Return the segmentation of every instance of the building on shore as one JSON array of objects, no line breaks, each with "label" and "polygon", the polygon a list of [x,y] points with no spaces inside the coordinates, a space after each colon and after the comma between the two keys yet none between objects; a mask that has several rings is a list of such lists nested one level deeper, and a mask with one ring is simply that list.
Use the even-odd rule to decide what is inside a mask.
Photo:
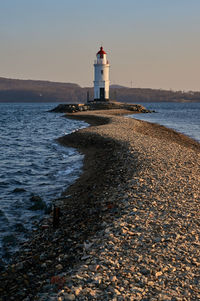
[{"label": "building on shore", "polygon": [[102,46],[100,49],[98,53],[97,51],[96,57],[97,57],[94,63],[94,101],[109,101],[109,67],[110,67],[109,63],[107,59],[107,55]]}]

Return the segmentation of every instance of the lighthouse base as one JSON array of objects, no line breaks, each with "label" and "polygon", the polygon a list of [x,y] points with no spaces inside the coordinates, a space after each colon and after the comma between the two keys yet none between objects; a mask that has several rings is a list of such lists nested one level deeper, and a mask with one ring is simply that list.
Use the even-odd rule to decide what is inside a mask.
[{"label": "lighthouse base", "polygon": [[109,100],[110,99],[102,98],[98,98],[100,99],[95,99],[92,101],[97,102],[108,102]]}]

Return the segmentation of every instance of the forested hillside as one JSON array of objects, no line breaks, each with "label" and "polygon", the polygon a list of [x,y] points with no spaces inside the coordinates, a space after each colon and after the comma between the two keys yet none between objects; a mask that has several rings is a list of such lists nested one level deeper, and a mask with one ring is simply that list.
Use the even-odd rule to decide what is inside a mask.
[{"label": "forested hillside", "polygon": [[[9,79],[0,77],[0,102],[50,102],[83,103],[87,101],[87,92],[89,92],[89,98],[93,100],[93,88],[80,87],[78,84],[68,83],[64,83],[45,81],[27,80]],[[200,102],[200,92],[186,92],[156,89],[136,88],[131,88],[115,85],[110,87],[110,97],[111,99],[123,102],[133,102],[135,103],[148,102]]]}]

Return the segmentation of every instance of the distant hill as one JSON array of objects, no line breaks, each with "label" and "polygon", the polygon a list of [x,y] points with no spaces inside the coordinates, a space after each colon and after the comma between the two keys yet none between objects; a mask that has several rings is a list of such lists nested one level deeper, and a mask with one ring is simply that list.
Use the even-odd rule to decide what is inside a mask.
[{"label": "distant hill", "polygon": [[[82,88],[78,84],[70,83],[63,83],[47,81],[28,80],[10,79],[0,77],[0,102],[44,102],[77,103],[84,103],[87,99],[87,92],[89,92],[90,99],[93,99],[93,88],[89,87]],[[117,85],[111,85],[110,90],[110,98],[118,101],[131,103],[152,102],[200,102],[200,92],[186,92],[156,89],[138,88],[130,88]]]},{"label": "distant hill", "polygon": [[116,89],[127,88],[127,87],[120,85],[114,84],[116,85],[110,85],[111,90],[112,89]]},{"label": "distant hill", "polygon": [[195,92],[191,91],[187,92],[179,91],[175,91],[158,89],[142,88],[133,88],[122,87],[118,88],[111,88],[111,93],[110,91],[111,98],[118,100],[122,102],[133,102],[137,103],[146,102],[200,102],[200,92]]},{"label": "distant hill", "polygon": [[9,79],[0,77],[0,101],[11,102],[71,102],[79,102],[83,97],[83,89],[79,85],[70,83],[62,83],[46,81],[27,80]]}]

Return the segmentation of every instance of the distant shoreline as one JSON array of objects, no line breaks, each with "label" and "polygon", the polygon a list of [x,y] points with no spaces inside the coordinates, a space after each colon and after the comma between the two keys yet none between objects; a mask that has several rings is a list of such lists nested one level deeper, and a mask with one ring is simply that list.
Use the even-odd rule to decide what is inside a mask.
[{"label": "distant shoreline", "polygon": [[[87,93],[89,93],[89,99],[93,99],[93,87],[82,87],[77,84],[73,83],[54,82],[42,80],[28,80],[12,79],[0,77],[0,102],[48,102],[71,103],[78,103],[80,102],[85,103],[87,99]],[[130,103],[157,102],[200,102],[200,91],[176,91],[160,89],[142,88],[133,88],[115,85],[110,85],[110,98],[118,101]]]}]

